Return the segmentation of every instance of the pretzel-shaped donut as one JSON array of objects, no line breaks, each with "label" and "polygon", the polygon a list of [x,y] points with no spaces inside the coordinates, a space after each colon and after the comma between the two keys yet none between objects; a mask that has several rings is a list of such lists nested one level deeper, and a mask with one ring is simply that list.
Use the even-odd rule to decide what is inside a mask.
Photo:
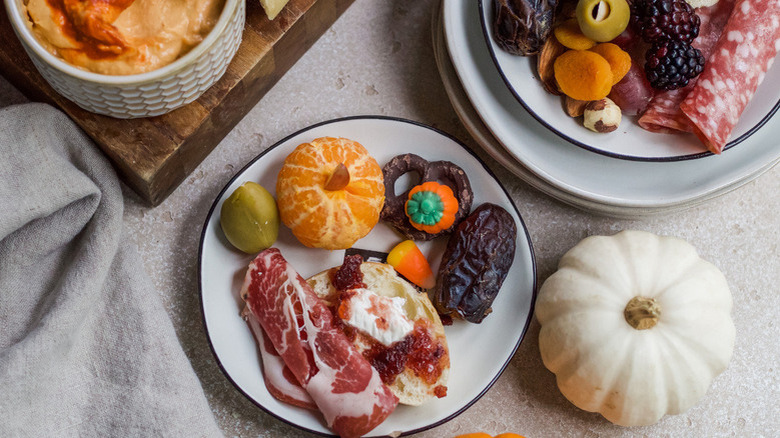
[{"label": "pretzel-shaped donut", "polygon": [[[389,223],[408,239],[420,241],[430,240],[438,236],[451,233],[457,226],[469,213],[473,199],[473,194],[468,177],[462,168],[449,161],[436,161],[430,162],[417,155],[409,153],[397,156],[390,160],[382,169],[384,178],[385,192],[385,203],[379,218]],[[420,184],[427,181],[436,181],[450,187],[458,202],[458,210],[455,215],[455,222],[447,229],[433,234],[414,228],[405,213],[405,204],[411,189],[399,194],[395,194],[395,184],[398,178],[409,172],[417,172],[420,177]]]}]

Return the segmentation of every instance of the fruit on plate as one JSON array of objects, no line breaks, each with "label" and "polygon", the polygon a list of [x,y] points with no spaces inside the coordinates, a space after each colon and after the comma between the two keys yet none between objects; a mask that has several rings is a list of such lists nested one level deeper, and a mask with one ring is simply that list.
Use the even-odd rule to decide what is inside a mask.
[{"label": "fruit on plate", "polygon": [[611,90],[613,78],[610,64],[605,58],[594,52],[587,50],[570,50],[558,56],[554,63],[554,70],[557,83],[563,93],[575,99],[585,101],[598,100],[607,96]]},{"label": "fruit on plate", "polygon": [[573,50],[586,50],[596,45],[595,41],[583,34],[576,19],[569,19],[555,27],[553,32],[556,39],[564,46]]},{"label": "fruit on plate", "polygon": [[654,43],[646,53],[645,73],[648,80],[653,88],[665,90],[671,90],[685,87],[691,80],[703,72],[705,60],[700,50],[693,47],[689,43],[678,41],[664,41]]},{"label": "fruit on plate", "polygon": [[484,203],[460,223],[449,240],[439,268],[433,301],[440,314],[461,318],[473,323],[480,323],[492,310],[491,305],[499,292],[513,262],[515,252],[517,227],[511,214],[496,204]]},{"label": "fruit on plate", "polygon": [[609,63],[612,74],[612,85],[614,85],[623,79],[630,69],[632,64],[631,56],[625,51],[615,44],[611,43],[600,43],[590,49],[589,50],[602,56]]},{"label": "fruit on plate", "polygon": [[392,266],[383,263],[365,262],[359,254],[346,256],[342,265],[322,272],[307,280],[317,295],[328,305],[339,320],[341,328],[356,348],[379,373],[382,380],[398,398],[400,403],[417,406],[432,398],[446,396],[450,362],[446,337],[440,318],[425,292],[421,292],[397,274]]},{"label": "fruit on plate", "polygon": [[344,138],[323,137],[300,145],[286,158],[278,176],[276,191],[281,220],[304,246],[334,250],[349,248],[359,239],[367,235],[379,220],[379,214],[384,204],[384,187],[382,170],[376,161],[360,143]]},{"label": "fruit on plate", "polygon": [[243,252],[254,254],[272,246],[278,237],[279,225],[279,214],[276,203],[272,195],[263,187],[255,182],[247,181],[235,190],[223,203],[220,212],[220,225],[226,237],[231,244]]},{"label": "fruit on plate", "polygon": [[634,27],[644,40],[649,43],[664,41],[677,41],[691,43],[698,35],[701,22],[700,18],[685,0],[643,0],[632,3],[633,10],[632,19]]},{"label": "fruit on plate", "polygon": [[577,5],[576,12],[576,18],[582,33],[592,40],[599,42],[607,42],[612,40],[622,33],[628,25],[630,16],[630,9],[626,0],[580,0]]},{"label": "fruit on plate", "polygon": [[493,0],[493,7],[494,17],[492,29],[497,44],[504,50],[515,55],[532,55],[537,53],[548,38],[554,21],[557,0]]},{"label": "fruit on plate", "polygon": [[732,299],[725,276],[712,264],[700,258],[693,246],[680,238],[659,236],[644,231],[624,231],[612,236],[593,236],[585,238],[562,257],[558,269],[541,287],[536,304],[536,315],[541,325],[539,344],[543,364],[556,375],[558,386],[563,395],[579,408],[601,414],[611,422],[625,426],[653,425],[664,415],[682,413],[702,398],[714,377],[724,371],[732,355],[735,337],[735,327],[731,318]]}]

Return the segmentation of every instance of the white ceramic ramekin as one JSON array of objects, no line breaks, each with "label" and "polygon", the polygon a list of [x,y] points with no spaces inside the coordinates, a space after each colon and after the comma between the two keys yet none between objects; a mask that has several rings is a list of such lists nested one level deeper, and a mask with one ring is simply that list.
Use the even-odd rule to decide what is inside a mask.
[{"label": "white ceramic ramekin", "polygon": [[195,100],[222,76],[240,44],[245,21],[245,0],[226,0],[224,8],[215,26],[202,42],[176,61],[159,69],[139,74],[119,76],[99,74],[80,69],[51,54],[42,46],[26,23],[26,12],[22,0],[5,0],[6,9],[14,30],[39,72],[55,90],[87,111],[119,118],[134,118],[155,116],[169,112]]}]

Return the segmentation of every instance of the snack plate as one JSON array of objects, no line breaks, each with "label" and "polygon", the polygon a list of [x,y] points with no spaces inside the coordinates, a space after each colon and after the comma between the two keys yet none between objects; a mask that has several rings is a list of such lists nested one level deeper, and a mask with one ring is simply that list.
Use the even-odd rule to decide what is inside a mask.
[{"label": "snack plate", "polygon": [[[505,368],[522,340],[532,316],[536,289],[536,268],[530,237],[515,205],[490,170],[470,151],[455,139],[432,128],[406,120],[375,116],[365,116],[333,120],[303,129],[267,149],[234,176],[214,201],[203,228],[199,253],[199,286],[204,323],[211,348],[222,371],[241,393],[258,406],[278,419],[304,430],[325,435],[331,434],[319,413],[295,407],[278,401],[270,395],[264,384],[258,350],[248,326],[239,315],[242,304],[239,293],[247,266],[253,257],[236,251],[225,239],[219,224],[219,213],[223,201],[244,181],[255,181],[274,193],[277,174],[286,156],[299,144],[324,136],[341,136],[360,142],[382,166],[395,155],[413,152],[428,160],[449,160],[462,167],[470,179],[474,193],[474,208],[483,202],[492,202],[505,208],[515,219],[518,229],[514,262],[499,294],[493,304],[493,311],[480,325],[459,321],[445,328],[450,353],[451,365],[447,397],[428,401],[420,407],[398,406],[387,420],[370,433],[373,437],[398,433],[409,434],[435,427],[455,417],[474,403],[493,385]],[[345,250],[331,251],[307,248],[300,244],[286,227],[282,226],[275,246],[302,276],[308,277],[331,267],[341,265]],[[404,239],[381,221],[367,236],[352,247],[385,252]],[[446,238],[418,244],[436,272]],[[396,184],[397,191],[412,183],[409,177],[402,177]]]},{"label": "snack plate", "polygon": [[446,45],[456,72],[472,105],[492,134],[510,155],[537,178],[569,195],[589,202],[611,206],[656,210],[688,206],[721,193],[742,184],[759,175],[780,160],[780,117],[774,117],[736,148],[732,148],[719,156],[711,155],[695,160],[669,161],[641,161],[616,159],[581,148],[575,147],[537,122],[508,90],[490,57],[484,38],[478,9],[474,3],[466,0],[445,0],[443,4],[443,21]]},{"label": "snack plate", "polygon": [[434,47],[434,53],[442,81],[451,103],[460,120],[472,136],[488,154],[511,172],[536,189],[565,203],[592,213],[614,217],[633,219],[651,215],[666,214],[691,207],[735,189],[757,177],[773,167],[777,163],[777,159],[764,166],[749,177],[737,181],[705,196],[700,197],[681,204],[655,207],[627,207],[596,202],[584,198],[580,198],[558,188],[537,177],[512,156],[494,137],[475,110],[458,78],[449,56],[444,38],[441,12],[434,17],[432,28],[432,39]]},{"label": "snack plate", "polygon": [[[693,134],[665,134],[648,132],[640,127],[635,116],[624,116],[618,131],[607,135],[592,132],[582,126],[581,119],[567,116],[563,110],[561,97],[547,93],[538,77],[536,66],[536,56],[515,56],[501,49],[495,42],[492,35],[492,0],[479,0],[480,27],[490,55],[503,81],[517,100],[537,121],[568,142],[591,151],[617,158],[634,160],[657,161],[690,160],[712,155]],[[764,80],[742,115],[725,149],[730,148],[744,141],[770,119],[780,107],[780,67],[775,66],[768,71]]]}]

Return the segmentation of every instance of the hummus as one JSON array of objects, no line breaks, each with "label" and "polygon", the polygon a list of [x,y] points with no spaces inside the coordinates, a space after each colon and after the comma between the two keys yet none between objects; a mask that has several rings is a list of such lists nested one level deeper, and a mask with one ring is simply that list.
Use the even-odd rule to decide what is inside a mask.
[{"label": "hummus", "polygon": [[93,72],[110,75],[129,75],[151,71],[167,65],[185,54],[202,41],[215,25],[224,6],[225,0],[26,0],[29,27],[48,51],[74,65]]}]

